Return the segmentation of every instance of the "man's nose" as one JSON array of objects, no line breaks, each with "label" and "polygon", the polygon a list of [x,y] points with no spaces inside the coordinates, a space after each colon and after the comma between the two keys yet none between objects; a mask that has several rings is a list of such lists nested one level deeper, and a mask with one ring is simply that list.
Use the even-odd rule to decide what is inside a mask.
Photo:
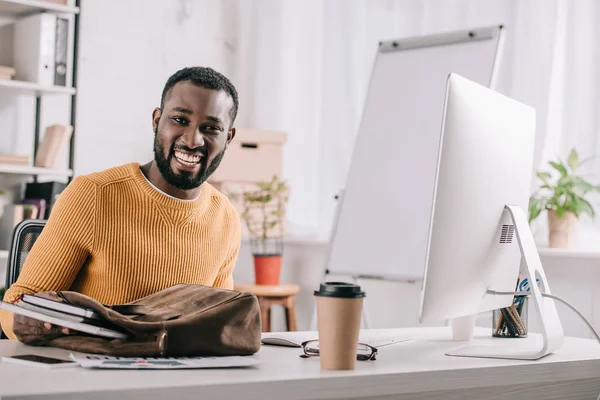
[{"label": "man's nose", "polygon": [[191,149],[195,149],[201,147],[203,147],[205,143],[203,135],[199,129],[191,129],[184,135],[183,140],[185,145]]}]

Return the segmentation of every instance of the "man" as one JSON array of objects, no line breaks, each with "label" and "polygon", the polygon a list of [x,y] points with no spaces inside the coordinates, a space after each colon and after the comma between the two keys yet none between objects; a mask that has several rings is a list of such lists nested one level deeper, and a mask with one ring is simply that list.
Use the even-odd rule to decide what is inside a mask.
[{"label": "man", "polygon": [[[17,282],[6,291],[4,301],[15,302],[19,295],[66,290],[78,291],[108,305],[125,303],[143,297],[179,283],[200,284],[229,289],[233,288],[232,274],[239,252],[241,233],[240,221],[235,209],[228,199],[205,181],[215,171],[236,131],[233,125],[238,109],[237,91],[227,78],[210,68],[193,67],[180,70],[169,78],[163,90],[160,107],[153,110],[152,121],[154,136],[154,160],[144,165],[132,163],[75,178],[59,196],[45,227],[27,258]],[[32,344],[71,333],[66,329],[3,311],[0,315],[1,327],[8,337]]]}]

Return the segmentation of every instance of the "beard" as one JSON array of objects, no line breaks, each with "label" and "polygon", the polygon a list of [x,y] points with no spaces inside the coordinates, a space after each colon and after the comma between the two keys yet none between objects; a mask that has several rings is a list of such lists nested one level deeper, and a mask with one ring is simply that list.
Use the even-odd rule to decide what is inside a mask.
[{"label": "beard", "polygon": [[171,167],[171,162],[174,155],[174,144],[170,148],[167,156],[165,156],[166,153],[164,144],[155,130],[154,149],[154,155],[157,166],[163,177],[169,184],[178,189],[183,190],[189,190],[197,188],[203,184],[207,179],[217,168],[221,162],[227,146],[207,165],[208,160],[204,152],[202,159],[202,164],[199,171],[195,173],[188,171],[182,171],[176,174]]}]

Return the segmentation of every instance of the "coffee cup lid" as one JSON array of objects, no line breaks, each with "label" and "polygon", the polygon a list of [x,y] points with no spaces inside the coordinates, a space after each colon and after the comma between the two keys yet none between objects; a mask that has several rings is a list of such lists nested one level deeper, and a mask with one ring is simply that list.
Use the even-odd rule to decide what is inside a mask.
[{"label": "coffee cup lid", "polygon": [[320,284],[320,290],[314,291],[315,296],[331,297],[342,298],[360,298],[365,297],[365,292],[361,290],[360,286],[351,283],[339,282],[327,282]]}]

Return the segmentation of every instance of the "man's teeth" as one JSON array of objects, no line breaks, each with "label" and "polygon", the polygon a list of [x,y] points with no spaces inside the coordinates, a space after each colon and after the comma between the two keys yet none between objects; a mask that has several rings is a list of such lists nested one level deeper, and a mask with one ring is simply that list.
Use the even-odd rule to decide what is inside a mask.
[{"label": "man's teeth", "polygon": [[201,161],[201,156],[199,155],[192,155],[181,152],[175,151],[175,156],[178,160],[188,164],[197,164]]}]

